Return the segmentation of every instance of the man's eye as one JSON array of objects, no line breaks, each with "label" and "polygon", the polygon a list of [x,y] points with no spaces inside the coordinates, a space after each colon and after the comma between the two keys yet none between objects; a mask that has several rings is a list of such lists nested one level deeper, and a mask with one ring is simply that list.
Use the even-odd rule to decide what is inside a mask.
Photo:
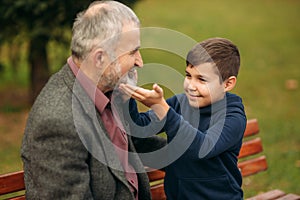
[{"label": "man's eye", "polygon": [[134,55],[136,51],[132,51],[128,54],[130,55]]},{"label": "man's eye", "polygon": [[135,49],[131,51],[130,51],[129,55],[133,55],[140,49]]},{"label": "man's eye", "polygon": [[192,76],[189,74],[184,75],[189,78]]}]

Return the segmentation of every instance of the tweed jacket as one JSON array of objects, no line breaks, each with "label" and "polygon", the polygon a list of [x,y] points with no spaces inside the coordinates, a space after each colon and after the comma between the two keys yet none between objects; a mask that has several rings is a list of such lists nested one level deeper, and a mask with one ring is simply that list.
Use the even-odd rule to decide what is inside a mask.
[{"label": "tweed jacket", "polygon": [[[113,146],[108,139],[108,135],[101,120],[100,115],[96,110],[93,102],[88,96],[75,77],[67,63],[61,70],[52,76],[37,98],[29,114],[21,149],[21,156],[24,164],[24,168],[26,195],[26,199],[104,199],[111,200],[134,199],[128,183],[121,166],[120,162]],[[130,162],[135,169],[141,173],[137,173],[139,184],[138,195],[139,199],[147,200],[151,198],[148,178],[145,172],[141,172],[143,165],[138,155],[133,153],[129,155]],[[128,137],[129,147],[129,151],[134,152],[138,151],[145,152],[154,150],[160,148],[166,144],[165,140],[158,138],[137,142],[135,147],[130,135]],[[126,131],[130,131],[126,126]]]}]

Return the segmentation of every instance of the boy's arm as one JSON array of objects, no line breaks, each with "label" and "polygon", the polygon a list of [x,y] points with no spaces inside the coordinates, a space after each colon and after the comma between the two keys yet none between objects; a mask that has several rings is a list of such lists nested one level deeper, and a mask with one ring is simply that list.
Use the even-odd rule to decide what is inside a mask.
[{"label": "boy's arm", "polygon": [[130,135],[134,137],[141,138],[147,138],[155,135],[164,131],[163,127],[164,127],[165,120],[160,120],[157,116],[153,110],[149,110],[146,112],[139,112],[138,109],[137,104],[135,99],[131,98],[128,94],[121,90],[123,94],[117,96],[120,98],[115,98],[115,102],[114,104],[117,108],[114,110],[118,110],[120,116],[122,116],[122,120],[124,125],[130,129]]},{"label": "boy's arm", "polygon": [[232,115],[228,115],[223,119],[219,120],[210,127],[205,131],[201,131],[194,127],[179,114],[175,112],[175,110],[171,109],[169,110],[165,126],[165,130],[168,136],[168,140],[175,144],[172,146],[169,145],[169,149],[174,152],[180,148],[182,152],[184,151],[187,156],[194,159],[207,159],[215,157],[228,150],[233,148],[237,148],[242,138],[245,127],[246,121],[245,117],[241,113],[236,113]]},{"label": "boy's arm", "polygon": [[[193,157],[195,156],[201,159],[205,158],[205,159],[214,157],[238,144],[242,137],[246,122],[246,118],[242,109],[237,109],[233,108],[232,113],[230,112],[226,114],[225,118],[221,117],[221,120],[217,120],[217,122],[207,130],[203,132],[194,127],[173,109],[168,106],[164,107],[164,102],[166,102],[163,97],[163,93],[160,87],[156,85],[153,85],[153,90],[149,90],[138,87],[129,87],[123,86],[132,97],[143,103],[143,104],[152,108],[160,119],[166,116],[166,123],[164,127],[169,139],[173,141],[174,152],[179,149],[183,149],[188,154]],[[173,147],[169,145],[169,149]]]}]

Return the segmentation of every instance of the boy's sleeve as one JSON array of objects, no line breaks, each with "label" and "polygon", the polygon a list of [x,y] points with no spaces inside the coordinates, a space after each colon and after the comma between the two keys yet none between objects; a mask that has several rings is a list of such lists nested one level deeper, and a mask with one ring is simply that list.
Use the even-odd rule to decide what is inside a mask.
[{"label": "boy's sleeve", "polygon": [[152,110],[150,110],[146,112],[139,112],[138,110],[136,101],[133,99],[128,100],[128,105],[123,108],[123,112],[126,123],[129,125],[131,131],[131,135],[136,136],[134,137],[144,138],[149,137],[155,135],[164,131],[163,129],[166,119],[160,120],[158,118]]},{"label": "boy's sleeve", "polygon": [[238,153],[243,135],[246,125],[246,117],[243,110],[243,106],[239,108],[229,108],[229,112],[226,112],[226,117],[220,117],[221,120],[217,120],[216,123],[204,132],[201,131],[195,128],[179,114],[173,109],[169,109],[167,116],[165,128],[168,138],[169,147],[174,148],[171,152],[177,151],[181,151],[196,159],[206,159],[211,158],[218,155],[227,150],[233,148],[237,149],[236,153]]}]

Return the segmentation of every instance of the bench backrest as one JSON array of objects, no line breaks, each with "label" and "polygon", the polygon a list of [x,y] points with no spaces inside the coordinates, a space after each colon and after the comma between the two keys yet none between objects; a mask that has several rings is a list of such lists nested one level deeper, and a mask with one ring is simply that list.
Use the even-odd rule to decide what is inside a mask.
[{"label": "bench backrest", "polygon": [[268,168],[266,158],[264,155],[262,156],[253,157],[252,155],[256,155],[262,152],[263,150],[263,146],[260,137],[255,137],[253,136],[259,133],[259,127],[257,119],[252,119],[247,121],[247,124],[246,129],[244,133],[244,138],[242,146],[238,157],[239,159],[238,166],[240,169],[243,177],[244,177],[255,174],[259,172],[264,171]]},{"label": "bench backrest", "polygon": [[[260,138],[255,135],[259,133],[259,128],[257,119],[252,119],[247,121],[246,129],[244,133],[244,137],[242,147],[240,151],[239,158],[238,166],[241,171],[243,177],[248,176],[265,170],[268,168],[265,156],[252,157],[253,155],[260,154],[263,150],[262,143]],[[0,175],[0,195],[12,193],[25,190],[24,181],[24,175],[22,170],[18,172],[2,175]],[[153,200],[162,200],[166,199],[164,191],[163,181],[165,174],[162,170],[151,170],[147,169],[151,187],[151,191]],[[25,199],[25,195],[20,195],[14,198],[16,200]]]}]

